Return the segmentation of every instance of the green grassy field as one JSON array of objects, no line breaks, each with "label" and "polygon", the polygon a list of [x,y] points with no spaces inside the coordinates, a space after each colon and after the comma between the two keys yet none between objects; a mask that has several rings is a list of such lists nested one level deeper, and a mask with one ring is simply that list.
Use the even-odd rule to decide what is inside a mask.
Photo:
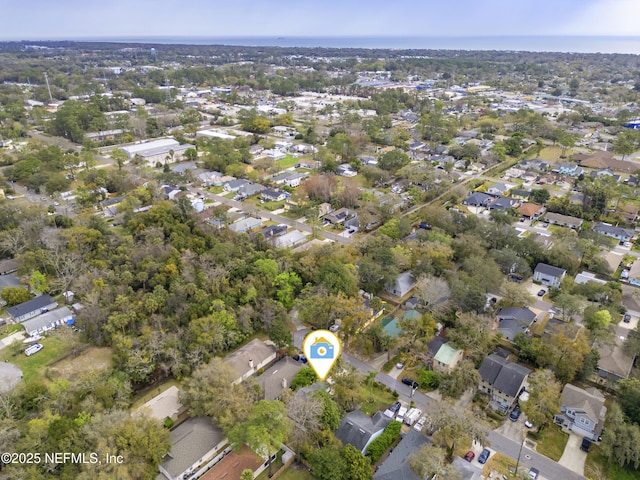
[{"label": "green grassy field", "polygon": [[557,462],[563,454],[568,438],[568,434],[562,432],[558,426],[554,425],[550,425],[544,429],[537,439],[536,451],[541,454]]},{"label": "green grassy field", "polygon": [[372,415],[379,411],[384,411],[389,406],[396,401],[396,399],[391,392],[378,388],[374,384],[373,391],[373,402],[370,402],[370,389],[368,385],[361,385],[358,390],[361,406],[361,410],[368,415]]},{"label": "green grassy field", "polygon": [[14,364],[20,368],[23,373],[25,382],[32,381],[42,377],[46,366],[63,357],[68,351],[69,345],[63,336],[53,335],[43,338],[40,342],[44,347],[40,352],[28,357],[24,353],[25,345],[20,342],[19,345],[12,345],[0,351],[0,361],[7,361]]},{"label": "green grassy field", "polygon": [[613,480],[640,480],[640,470],[633,470],[621,467],[614,462],[608,462],[606,457],[602,452],[600,446],[593,444],[587,456],[585,467],[585,475],[589,478],[605,478]]},{"label": "green grassy field", "polygon": [[295,166],[303,157],[294,158],[293,156],[289,155],[288,155],[282,159],[278,160],[275,162],[278,167],[282,169],[286,169]]},{"label": "green grassy field", "polygon": [[315,477],[305,470],[294,469],[292,465],[292,467],[286,470],[279,478],[281,480],[315,480]]},{"label": "green grassy field", "polygon": [[565,158],[560,158],[562,151],[562,147],[558,146],[548,146],[541,151],[538,157],[543,160],[556,163],[561,163],[568,160],[572,154],[577,153],[570,149],[565,152]]}]

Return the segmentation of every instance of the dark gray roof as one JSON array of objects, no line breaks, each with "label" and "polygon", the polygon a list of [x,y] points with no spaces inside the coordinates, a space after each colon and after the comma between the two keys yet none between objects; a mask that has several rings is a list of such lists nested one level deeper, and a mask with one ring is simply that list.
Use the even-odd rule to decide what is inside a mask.
[{"label": "dark gray roof", "polygon": [[605,234],[613,235],[621,237],[628,237],[630,238],[634,236],[634,231],[630,229],[626,229],[604,223],[598,223],[593,226],[593,230],[597,232],[601,232]]},{"label": "dark gray roof", "polygon": [[468,462],[464,460],[460,457],[455,457],[452,463],[453,468],[457,471],[460,476],[462,480],[482,480],[482,469],[480,465],[476,462]]},{"label": "dark gray roof", "polygon": [[513,340],[518,333],[524,333],[530,324],[519,320],[508,319],[500,322],[497,331],[502,334],[508,340]]},{"label": "dark gray roof", "polygon": [[477,206],[481,205],[485,206],[491,201],[492,197],[488,194],[481,192],[474,192],[469,195],[462,203],[464,204]]},{"label": "dark gray roof", "polygon": [[479,371],[481,378],[494,388],[514,398],[518,394],[524,380],[531,371],[525,367],[509,361],[495,354],[492,354],[484,359],[478,371]]},{"label": "dark gray roof", "polygon": [[171,451],[165,455],[162,462],[162,466],[174,477],[182,473],[223,440],[224,436],[220,430],[213,426],[212,421],[206,417],[190,418],[170,432]]},{"label": "dark gray roof", "polygon": [[551,276],[556,277],[562,277],[566,272],[566,270],[557,267],[542,263],[538,263],[535,268],[534,272],[538,272],[542,274]]},{"label": "dark gray roof", "polygon": [[8,308],[7,312],[14,318],[22,317],[21,316],[46,307],[57,302],[49,295],[42,295],[28,301],[12,307]]},{"label": "dark gray roof", "polygon": [[15,271],[18,269],[18,264],[15,260],[11,259],[7,259],[3,260],[0,260],[0,275],[6,272],[7,273]]},{"label": "dark gray roof", "polygon": [[528,197],[531,193],[531,191],[523,189],[512,189],[511,191],[512,195],[517,196],[524,197]]},{"label": "dark gray roof", "polygon": [[22,285],[18,279],[14,276],[9,274],[10,275],[1,275],[0,278],[0,291],[7,287],[13,287],[20,286]]},{"label": "dark gray roof", "polygon": [[442,345],[448,342],[448,340],[440,336],[436,336],[435,338],[428,343],[428,354],[433,357],[436,355]]},{"label": "dark gray roof", "polygon": [[404,437],[379,468],[377,472],[373,475],[374,480],[423,480],[410,468],[408,459],[411,454],[418,450],[424,445],[431,442],[421,433],[411,429]]},{"label": "dark gray roof", "polygon": [[511,319],[524,321],[530,323],[537,315],[527,307],[504,307],[499,310],[497,314],[498,319],[502,321],[504,320]]},{"label": "dark gray roof", "polygon": [[342,421],[340,427],[336,430],[335,435],[344,444],[351,444],[361,452],[375,433],[384,429],[392,420],[378,411],[372,418],[358,410],[346,414]]},{"label": "dark gray roof", "polygon": [[511,198],[502,197],[497,199],[489,204],[489,208],[492,209],[507,209],[513,207],[517,202],[517,201]]}]

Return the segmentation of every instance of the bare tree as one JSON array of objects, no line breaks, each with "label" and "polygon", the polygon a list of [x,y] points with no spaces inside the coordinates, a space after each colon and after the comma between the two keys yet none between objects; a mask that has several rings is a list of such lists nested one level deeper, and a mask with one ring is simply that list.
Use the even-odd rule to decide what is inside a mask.
[{"label": "bare tree", "polygon": [[299,390],[295,394],[286,404],[287,415],[293,422],[293,426],[290,435],[290,439],[296,444],[296,451],[299,459],[300,448],[302,444],[310,439],[312,435],[321,428],[320,417],[322,413],[322,403],[320,399],[314,396],[307,395],[306,393]]},{"label": "bare tree", "polygon": [[450,290],[447,282],[443,279],[435,277],[429,277],[425,276],[418,279],[416,286],[416,296],[429,312],[434,313],[440,313],[450,309]]}]

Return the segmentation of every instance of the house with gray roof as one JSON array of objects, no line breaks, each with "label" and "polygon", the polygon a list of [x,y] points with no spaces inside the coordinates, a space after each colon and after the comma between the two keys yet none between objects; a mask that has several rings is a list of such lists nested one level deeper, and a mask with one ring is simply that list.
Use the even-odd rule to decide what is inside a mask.
[{"label": "house with gray roof", "polygon": [[583,389],[571,384],[566,384],[562,392],[561,401],[560,413],[554,416],[554,423],[562,425],[582,437],[586,437],[594,441],[598,441],[604,427],[605,418],[607,409],[605,405],[605,397],[600,391],[592,387]]},{"label": "house with gray roof", "polygon": [[273,243],[275,247],[282,248],[288,248],[296,246],[306,241],[307,239],[307,234],[303,233],[298,230],[293,230],[280,236],[273,237]]},{"label": "house with gray roof", "polygon": [[238,190],[238,193],[246,197],[250,197],[258,194],[266,189],[263,185],[254,183],[250,183],[240,187]]},{"label": "house with gray roof", "polygon": [[495,195],[499,196],[503,195],[512,188],[516,186],[512,184],[499,183],[494,185],[493,185],[487,189],[487,193],[491,195]]},{"label": "house with gray roof", "polygon": [[29,336],[33,336],[41,334],[66,324],[74,319],[74,314],[68,307],[64,306],[63,307],[52,310],[22,322],[26,332]]},{"label": "house with gray roof", "polygon": [[0,294],[4,288],[11,287],[18,287],[22,286],[21,282],[13,275],[7,274],[9,275],[0,275]]},{"label": "house with gray roof", "polygon": [[464,200],[462,202],[463,205],[478,207],[487,207],[492,200],[491,195],[481,192],[473,192]]},{"label": "house with gray roof", "polygon": [[187,420],[171,430],[170,435],[171,450],[164,456],[159,467],[160,473],[155,480],[172,480],[190,477],[199,467],[215,457],[216,453],[228,442],[222,431],[215,427],[210,419],[206,417],[194,417]]},{"label": "house with gray roof", "polygon": [[517,334],[526,332],[537,315],[527,307],[504,307],[499,310],[497,314],[498,326],[498,332],[502,334],[505,339],[512,341]]},{"label": "house with gray roof", "polygon": [[517,398],[524,389],[527,383],[528,375],[532,372],[529,369],[495,354],[491,354],[484,359],[478,371],[481,377],[481,381],[478,387],[480,391],[489,395],[491,399],[490,406],[496,410],[503,412],[507,412],[515,402]]},{"label": "house with gray roof", "polygon": [[15,260],[11,259],[7,259],[3,260],[0,260],[0,276],[15,272],[18,268],[18,264]]},{"label": "house with gray roof", "polygon": [[547,212],[543,220],[548,223],[568,227],[577,230],[579,230],[583,224],[583,220],[579,218],[560,214],[551,212]]},{"label": "house with gray roof", "polygon": [[274,345],[258,339],[254,339],[236,350],[225,357],[223,361],[231,366],[238,376],[233,383],[238,383],[248,378],[259,370],[271,364],[276,358],[276,350]]},{"label": "house with gray roof", "polygon": [[415,282],[411,275],[411,271],[407,271],[398,275],[393,283],[390,284],[385,287],[385,291],[391,295],[399,298],[403,297],[412,291],[415,286]]},{"label": "house with gray roof", "polygon": [[228,181],[224,186],[224,190],[228,192],[237,192],[243,187],[247,185],[251,184],[251,182],[247,180],[243,179],[233,179],[235,180]]},{"label": "house with gray roof", "polygon": [[382,434],[385,428],[392,420],[378,411],[372,418],[359,410],[355,410],[345,415],[341,422],[340,427],[336,430],[335,435],[344,445],[350,444],[364,454],[368,445],[380,435]]},{"label": "house with gray roof", "polygon": [[566,270],[550,265],[542,263],[538,263],[534,270],[533,280],[537,281],[547,286],[558,288],[566,275]]},{"label": "house with gray roof", "polygon": [[262,225],[262,219],[258,219],[253,217],[246,217],[235,222],[229,225],[229,229],[236,233],[245,233],[255,229]]},{"label": "house with gray roof", "polygon": [[455,457],[452,463],[452,467],[456,470],[461,480],[481,480],[485,478],[482,474],[482,466],[476,462],[468,462],[464,460],[460,457]]},{"label": "house with gray roof", "polygon": [[45,294],[32,299],[15,306],[7,308],[7,312],[15,322],[22,322],[43,313],[53,309],[57,307],[57,302],[50,296]]},{"label": "house with gray roof", "polygon": [[506,197],[498,198],[489,204],[488,207],[491,210],[508,210],[509,208],[513,208],[519,205],[519,201],[515,199]]},{"label": "house with gray roof", "polygon": [[634,237],[635,232],[631,229],[627,229],[611,225],[611,224],[600,222],[594,225],[592,229],[596,232],[606,236],[612,237],[624,242],[628,241]]},{"label": "house with gray roof", "polygon": [[411,428],[380,466],[373,476],[373,480],[424,480],[411,469],[409,463],[409,459],[410,455],[431,442],[426,436]]}]

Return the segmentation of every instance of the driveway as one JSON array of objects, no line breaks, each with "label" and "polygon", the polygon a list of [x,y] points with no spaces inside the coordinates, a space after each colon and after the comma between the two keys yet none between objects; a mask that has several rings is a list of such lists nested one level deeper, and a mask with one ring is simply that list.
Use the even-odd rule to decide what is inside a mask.
[{"label": "driveway", "polygon": [[520,443],[523,439],[526,434],[526,429],[524,426],[524,415],[522,414],[518,420],[519,421],[514,422],[507,418],[507,419],[502,425],[498,427],[495,431],[516,442]]},{"label": "driveway", "polygon": [[583,475],[586,458],[587,454],[580,450],[582,439],[582,437],[571,432],[562,456],[557,463],[579,474]]}]

